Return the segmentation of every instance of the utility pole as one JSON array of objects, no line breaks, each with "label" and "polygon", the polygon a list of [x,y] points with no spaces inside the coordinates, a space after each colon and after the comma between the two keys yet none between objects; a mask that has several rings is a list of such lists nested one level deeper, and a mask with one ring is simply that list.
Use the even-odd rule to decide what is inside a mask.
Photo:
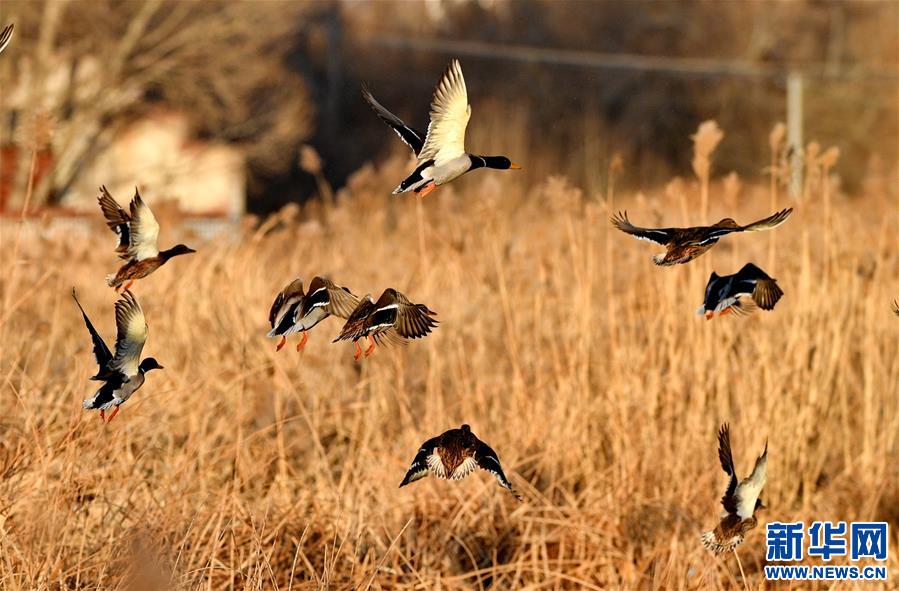
[{"label": "utility pole", "polygon": [[787,78],[787,143],[790,155],[790,171],[789,194],[791,198],[798,199],[801,195],[803,183],[803,88],[804,82],[802,74],[797,71],[791,71]]}]

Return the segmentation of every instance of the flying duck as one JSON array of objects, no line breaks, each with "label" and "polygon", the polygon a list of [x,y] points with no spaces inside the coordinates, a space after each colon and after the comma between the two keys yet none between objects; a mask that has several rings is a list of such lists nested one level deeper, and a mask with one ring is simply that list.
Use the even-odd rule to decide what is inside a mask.
[{"label": "flying duck", "polygon": [[767,230],[779,226],[792,214],[792,207],[778,212],[768,217],[742,227],[730,218],[725,218],[711,226],[706,226],[687,228],[664,228],[652,229],[633,226],[628,219],[626,212],[619,213],[611,218],[611,222],[616,228],[637,238],[654,242],[666,246],[666,253],[653,256],[652,260],[656,265],[667,266],[686,263],[703,254],[716,244],[722,236],[732,233]]},{"label": "flying duck", "polygon": [[[78,300],[73,287],[72,295],[81,312],[93,343],[93,353],[99,370],[90,380],[105,382],[94,395],[83,402],[82,407],[87,410],[99,408],[101,420],[107,422],[112,421],[125,401],[144,384],[146,372],[155,369],[164,369],[152,356],[140,361],[140,355],[148,335],[148,329],[143,311],[130,291],[125,291],[122,297],[115,304],[117,335],[114,355],[109,349],[92,324]],[[107,420],[105,414],[113,405],[115,408]]]},{"label": "flying duck", "polygon": [[507,489],[521,502],[522,498],[514,489],[504,473],[497,455],[493,449],[474,435],[467,424],[463,424],[460,429],[452,429],[423,443],[399,487],[403,487],[424,477],[430,473],[441,479],[452,480],[460,480],[479,468],[489,472],[495,476],[501,486]]},{"label": "flying duck", "polygon": [[114,274],[108,275],[106,281],[108,285],[115,288],[117,292],[121,289],[128,290],[135,280],[146,277],[173,257],[196,252],[182,243],[164,251],[159,251],[157,245],[159,225],[150,209],[142,200],[137,189],[130,205],[130,214],[123,209],[111,196],[105,186],[101,186],[98,201],[109,228],[115,232],[118,238],[116,250],[119,257],[127,262]]},{"label": "flying duck", "polygon": [[304,293],[302,280],[298,278],[289,284],[276,296],[269,313],[269,320],[272,328],[267,337],[282,336],[276,350],[280,351],[286,343],[286,337],[297,332],[303,332],[303,338],[297,345],[297,351],[302,351],[308,340],[307,331],[329,316],[333,315],[344,319],[348,318],[360,301],[347,288],[338,286],[327,278],[315,276],[310,284],[308,293]]},{"label": "flying duck", "polygon": [[[432,317],[437,314],[423,304],[414,304],[406,296],[392,288],[387,288],[375,302],[368,293],[357,305],[334,342],[342,340],[352,340],[356,347],[354,358],[358,361],[363,354],[366,358],[374,351],[376,344],[386,344],[403,339],[414,339],[426,336],[439,322]],[[369,339],[369,347],[363,352],[358,340],[365,337]]]},{"label": "flying duck", "polygon": [[[720,316],[731,312],[738,313],[751,313],[756,306],[764,310],[772,310],[784,293],[778,285],[776,280],[770,277],[758,267],[751,263],[747,263],[735,274],[723,276],[719,276],[713,271],[706,286],[704,303],[697,309],[697,314],[706,316],[707,321],[716,315]],[[751,302],[740,298],[744,296],[751,297]]]},{"label": "flying duck", "polygon": [[751,475],[738,483],[732,455],[728,424],[724,423],[720,429],[718,435],[719,446],[718,455],[722,467],[729,477],[728,487],[721,500],[724,510],[720,516],[720,521],[715,529],[702,534],[701,541],[707,549],[718,554],[734,550],[743,540],[746,533],[757,526],[756,512],[767,508],[759,497],[766,482],[767,454],[767,441],[762,455],[758,457]]},{"label": "flying duck", "polygon": [[9,23],[0,33],[0,53],[2,53],[9,44],[13,35],[14,25]]},{"label": "flying duck", "polygon": [[447,183],[474,169],[487,168],[504,170],[521,168],[504,156],[481,156],[466,152],[464,144],[466,128],[471,114],[471,108],[468,102],[467,91],[459,60],[453,60],[436,88],[431,104],[430,119],[427,135],[407,125],[378,102],[367,88],[363,87],[363,96],[379,118],[392,128],[411,149],[418,160],[416,168],[392,193],[397,194],[411,191],[423,197],[440,185]]}]

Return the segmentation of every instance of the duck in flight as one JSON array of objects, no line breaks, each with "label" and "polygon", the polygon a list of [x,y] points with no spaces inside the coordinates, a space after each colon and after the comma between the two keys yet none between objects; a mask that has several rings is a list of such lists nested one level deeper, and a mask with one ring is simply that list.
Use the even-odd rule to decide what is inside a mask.
[{"label": "duck in flight", "polygon": [[98,200],[107,224],[118,236],[116,251],[119,257],[127,262],[114,274],[107,276],[107,284],[119,291],[127,291],[137,279],[145,277],[153,272],[173,257],[196,252],[182,243],[164,251],[159,251],[157,244],[159,225],[150,209],[142,200],[137,188],[130,204],[130,213],[125,211],[111,196],[105,186],[101,186]]},{"label": "duck in flight", "polygon": [[479,468],[493,474],[501,486],[510,491],[520,502],[523,498],[516,492],[504,474],[496,452],[472,433],[469,425],[464,424],[458,429],[451,429],[438,436],[425,441],[421,446],[403,480],[400,484],[400,488],[427,476],[429,473],[441,479],[452,480],[460,480]]},{"label": "duck in flight", "polygon": [[738,313],[750,313],[757,307],[766,310],[772,310],[784,293],[775,280],[758,267],[751,263],[747,263],[735,274],[723,276],[719,276],[713,271],[706,286],[704,302],[697,311],[698,315],[705,315],[707,321],[716,315],[721,316],[731,312]]},{"label": "duck in flight", "polygon": [[272,329],[267,336],[271,338],[280,335],[281,339],[275,350],[280,351],[286,343],[287,336],[299,332],[303,332],[303,337],[297,345],[297,351],[302,351],[308,342],[308,331],[323,320],[332,315],[345,319],[349,317],[359,303],[359,299],[346,288],[338,286],[327,278],[315,276],[310,284],[308,293],[304,293],[302,280],[298,278],[291,282],[276,296],[269,313],[269,321]]},{"label": "duck in flight", "polygon": [[[140,355],[148,335],[148,329],[143,311],[130,291],[125,291],[122,297],[115,304],[117,335],[114,355],[110,350],[92,324],[80,303],[73,288],[72,295],[81,312],[92,340],[94,358],[99,368],[97,373],[89,379],[104,382],[93,396],[85,400],[82,405],[85,410],[99,409],[101,421],[110,422],[119,411],[121,405],[129,399],[144,383],[146,373],[154,369],[164,369],[152,356],[140,361]],[[105,414],[113,406],[114,410],[107,420]]]},{"label": "duck in flight", "polygon": [[[393,342],[425,337],[439,322],[432,317],[437,315],[425,305],[413,303],[403,294],[388,287],[375,302],[369,293],[359,303],[348,319],[337,338],[333,342],[352,340],[356,347],[354,359],[358,361],[362,356],[369,357],[377,344],[385,345]],[[358,341],[363,338],[368,338],[369,346],[364,353]]]},{"label": "duck in flight", "polygon": [[653,261],[656,265],[667,266],[686,263],[705,253],[717,243],[721,237],[731,233],[759,231],[775,228],[787,220],[793,210],[789,208],[778,212],[768,217],[744,226],[739,225],[732,218],[725,218],[711,226],[684,228],[647,228],[637,227],[631,224],[626,213],[619,213],[611,218],[611,222],[616,228],[637,238],[654,242],[666,246],[666,253],[653,256]]},{"label": "duck in flight", "polygon": [[440,185],[447,183],[474,169],[487,168],[503,170],[521,168],[505,156],[485,156],[468,153],[465,149],[465,132],[471,113],[465,82],[458,60],[453,60],[436,88],[431,105],[429,126],[426,135],[407,125],[378,102],[367,88],[363,87],[363,96],[379,118],[392,128],[412,150],[418,161],[415,170],[396,187],[392,194],[413,192],[423,197]]},{"label": "duck in flight", "polygon": [[767,465],[767,441],[763,453],[757,458],[752,474],[739,482],[735,472],[729,433],[729,426],[726,422],[720,429],[718,435],[719,448],[718,450],[719,460],[723,469],[729,476],[728,488],[721,500],[724,510],[721,514],[719,523],[715,529],[702,534],[701,541],[706,548],[714,553],[719,554],[733,550],[743,541],[746,533],[757,526],[756,512],[767,508],[759,497],[766,483]]}]

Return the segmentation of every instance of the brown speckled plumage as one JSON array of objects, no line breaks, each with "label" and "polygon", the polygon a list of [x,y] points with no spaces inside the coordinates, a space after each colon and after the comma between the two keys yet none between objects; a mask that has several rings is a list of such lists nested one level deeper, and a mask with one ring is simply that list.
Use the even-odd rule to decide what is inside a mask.
[{"label": "brown speckled plumage", "polygon": [[463,424],[459,429],[451,429],[423,443],[399,487],[405,486],[430,474],[442,479],[460,480],[478,468],[488,471],[496,477],[501,486],[507,489],[520,501],[522,497],[515,491],[503,472],[496,452],[473,434],[467,424]]},{"label": "brown speckled plumage", "polygon": [[702,255],[715,245],[722,236],[736,232],[759,231],[773,228],[783,223],[792,214],[792,207],[778,212],[769,217],[744,226],[737,224],[733,219],[725,218],[710,226],[683,228],[647,228],[637,227],[631,224],[625,212],[619,213],[611,218],[611,223],[617,228],[640,239],[647,240],[666,246],[666,253],[652,257],[656,265],[667,266],[686,263]]}]

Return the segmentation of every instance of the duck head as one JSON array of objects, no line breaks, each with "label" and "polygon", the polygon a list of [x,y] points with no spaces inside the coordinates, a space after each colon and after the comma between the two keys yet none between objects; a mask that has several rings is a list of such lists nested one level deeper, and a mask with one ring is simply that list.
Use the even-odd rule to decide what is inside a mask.
[{"label": "duck head", "polygon": [[164,251],[160,252],[159,256],[165,259],[169,259],[173,257],[186,254],[195,253],[196,251],[183,244],[179,244]]},{"label": "duck head", "polygon": [[471,157],[472,165],[471,169],[474,169],[483,167],[502,170],[514,170],[521,169],[520,165],[514,163],[508,158],[504,156],[473,156]]},{"label": "duck head", "polygon": [[146,373],[151,370],[156,369],[164,369],[164,367],[159,364],[156,359],[152,357],[148,357],[142,361],[139,365],[139,369],[142,373]]}]

